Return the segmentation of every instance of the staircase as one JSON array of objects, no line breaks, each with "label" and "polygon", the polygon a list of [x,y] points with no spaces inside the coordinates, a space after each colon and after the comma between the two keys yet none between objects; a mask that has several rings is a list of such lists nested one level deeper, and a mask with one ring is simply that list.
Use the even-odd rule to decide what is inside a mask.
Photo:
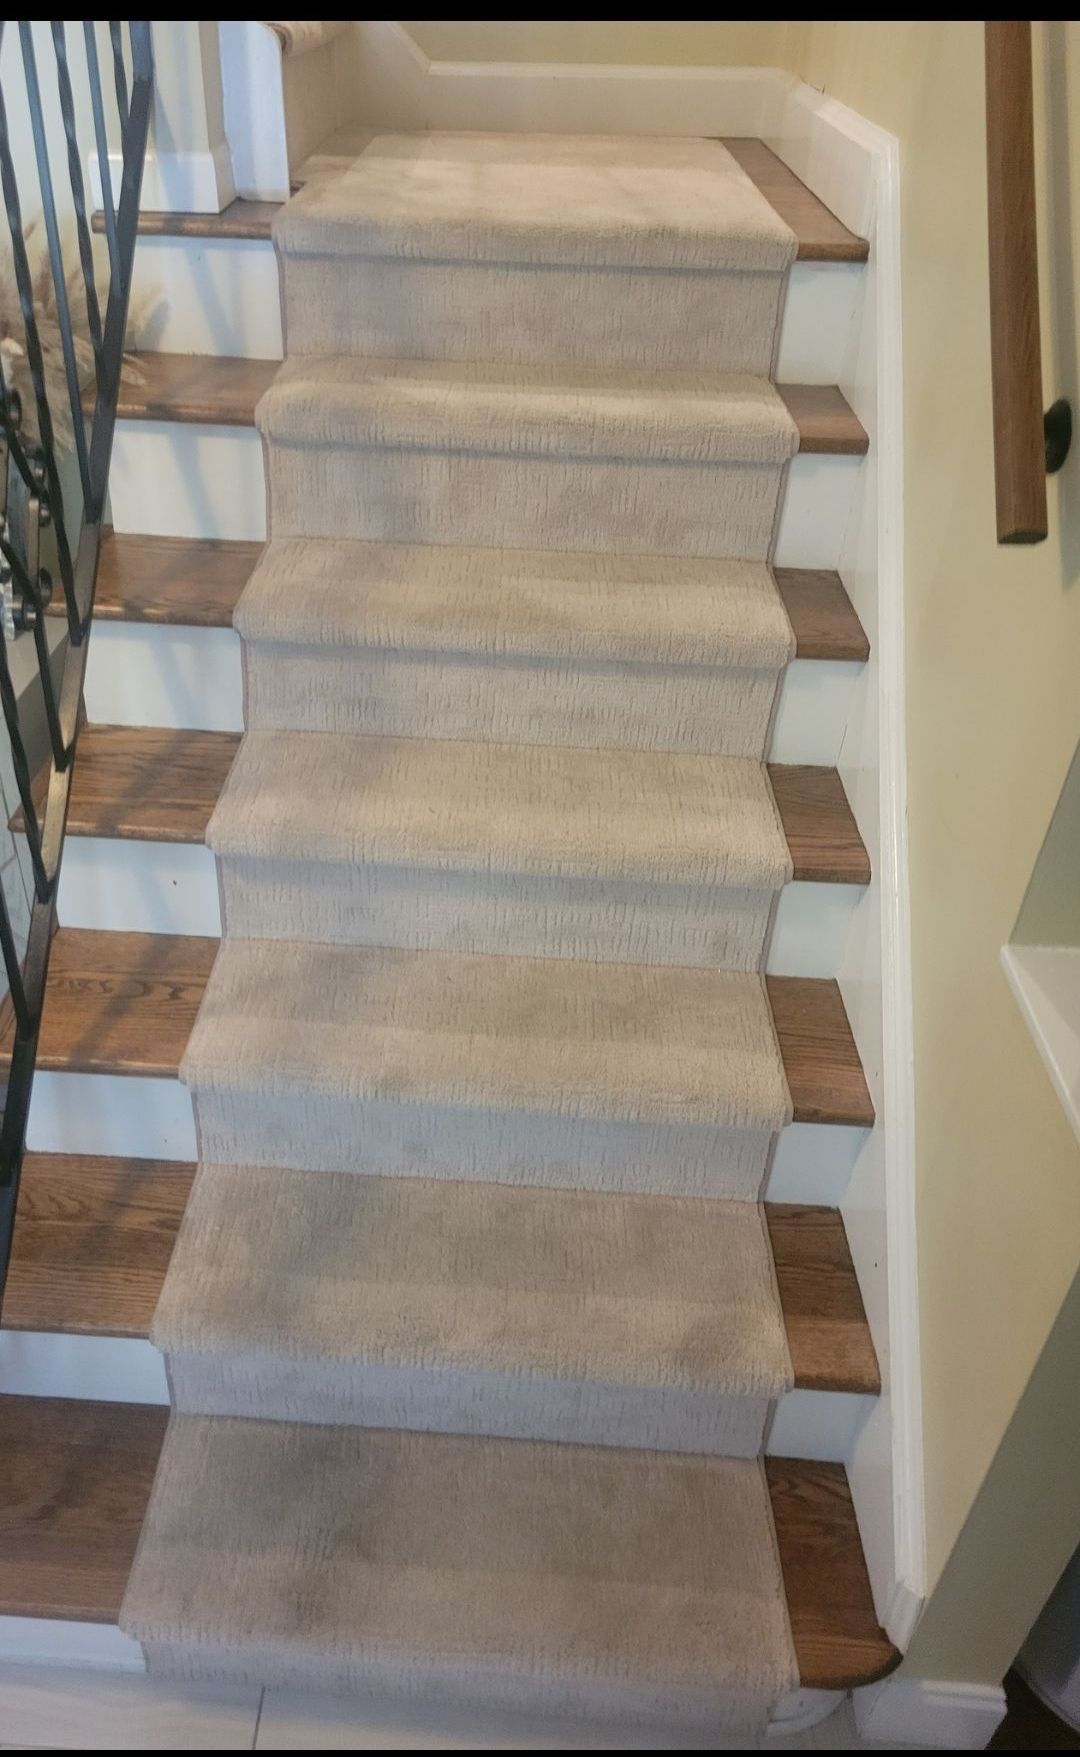
[{"label": "staircase", "polygon": [[[759,1735],[785,1696],[868,1684],[898,1661],[876,1618],[843,1462],[881,1379],[837,1202],[874,1112],[835,975],[871,866],[835,765],[868,643],[834,564],[866,433],[818,359],[836,324],[809,280],[782,305],[789,258],[849,272],[868,252],[758,141],[654,143],[641,166],[630,143],[476,136],[381,147],[342,135],[288,207],[238,201],[222,215],[143,215],[140,276],[163,292],[138,381],[124,385],[60,901],[4,1324],[9,1331],[123,1341],[142,1385],[152,1343],[167,1359],[173,1419],[137,1392],[0,1398],[13,1513],[0,1528],[0,1615],[123,1624],[161,1671],[572,1715],[595,1723]],[[282,266],[288,355],[277,358],[275,242]]]}]

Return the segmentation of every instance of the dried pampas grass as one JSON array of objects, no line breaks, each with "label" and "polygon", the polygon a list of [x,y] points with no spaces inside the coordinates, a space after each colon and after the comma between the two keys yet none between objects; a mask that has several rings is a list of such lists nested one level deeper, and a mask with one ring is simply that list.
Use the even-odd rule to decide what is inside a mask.
[{"label": "dried pampas grass", "polygon": [[[56,443],[63,448],[73,444],[72,421],[56,295],[48,253],[42,251],[32,275],[31,289],[34,315],[42,356],[46,394]],[[16,390],[22,405],[22,430],[34,441],[39,440],[37,404],[26,350],[24,321],[12,254],[5,252],[0,262],[0,370],[6,390]],[[67,277],[68,304],[71,315],[76,368],[81,386],[93,381],[94,357],[86,314],[85,290],[80,269],[73,269]],[[125,371],[140,382],[142,374],[130,355],[125,355]],[[30,222],[24,235],[28,248],[36,231],[36,222]]]}]

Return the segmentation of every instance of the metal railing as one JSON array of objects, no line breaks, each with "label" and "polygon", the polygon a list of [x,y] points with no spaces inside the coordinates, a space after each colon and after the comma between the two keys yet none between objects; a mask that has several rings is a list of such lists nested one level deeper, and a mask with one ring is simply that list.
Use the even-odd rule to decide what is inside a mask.
[{"label": "metal railing", "polygon": [[[17,28],[22,78],[10,74],[0,90],[0,176],[22,332],[14,355],[24,364],[20,386],[5,361],[0,397],[0,576],[7,624],[0,640],[0,700],[21,807],[32,879],[29,926],[21,958],[6,899],[0,889],[0,941],[9,988],[9,1067],[0,1134],[0,1298],[6,1278],[38,1043],[81,707],[120,380],[153,86],[153,61],[149,21],[109,21],[108,48],[100,59],[95,21],[82,21],[82,63],[73,79],[66,22],[50,21],[52,68],[39,70],[33,21],[0,26],[0,41]],[[50,756],[39,786],[32,774],[9,657],[8,637],[23,629],[33,636]],[[99,291],[83,170],[83,154],[96,149],[107,247],[107,288]],[[56,577],[62,596],[68,643],[59,680],[50,656],[45,617]],[[28,246],[41,216],[46,258],[35,270]],[[60,161],[71,203],[58,210],[55,160]],[[80,139],[76,90],[89,117]],[[55,82],[56,101],[42,102],[47,79]],[[103,91],[101,58],[109,74]]]}]

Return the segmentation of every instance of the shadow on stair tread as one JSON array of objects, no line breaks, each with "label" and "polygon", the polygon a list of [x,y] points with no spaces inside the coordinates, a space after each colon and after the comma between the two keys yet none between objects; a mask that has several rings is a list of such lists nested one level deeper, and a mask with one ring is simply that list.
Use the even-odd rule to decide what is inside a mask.
[{"label": "shadow on stair tread", "polygon": [[[0,1453],[6,1459],[0,1537],[0,1614],[115,1624],[135,1551],[169,1414],[158,1406],[0,1395]],[[804,1688],[841,1689],[874,1681],[892,1670],[900,1658],[877,1624],[845,1472],[839,1465],[768,1458],[766,1467],[801,1683]]]},{"label": "shadow on stair tread", "polygon": [[[3,1306],[3,1329],[146,1339],[196,1169],[190,1163],[29,1152],[24,1163],[11,1265]],[[841,1218],[837,1209],[769,1203],[766,1213],[797,1389],[877,1396],[880,1386],[877,1364]]]},{"label": "shadow on stair tread", "polygon": [[[53,941],[37,1067],[45,1071],[120,1074],[164,1078],[176,1077],[219,944],[214,938],[61,928]],[[794,1121],[872,1127],[874,1111],[837,983],[830,979],[768,977],[767,989],[794,1108]],[[0,1008],[0,1073],[8,1068],[13,1037],[13,1015],[9,996]]]}]

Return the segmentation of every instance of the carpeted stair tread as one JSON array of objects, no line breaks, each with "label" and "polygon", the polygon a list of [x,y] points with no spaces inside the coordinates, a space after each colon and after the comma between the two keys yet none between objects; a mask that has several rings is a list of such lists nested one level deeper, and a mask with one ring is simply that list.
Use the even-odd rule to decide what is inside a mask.
[{"label": "carpeted stair tread", "polygon": [[507,1187],[502,1185],[205,1165],[201,1166],[153,1324],[152,1339],[167,1357],[175,1406],[185,1413],[230,1414],[640,1446],[751,1456],[759,1450],[769,1402],[791,1388],[793,1378],[762,1211],[757,1205]]},{"label": "carpeted stair tread", "polygon": [[794,643],[790,624],[768,568],[763,563],[685,558],[620,556],[317,539],[282,539],[269,542],[238,602],[233,623],[246,641],[544,658],[572,658],[606,662],[779,668],[791,657]]},{"label": "carpeted stair tread", "polygon": [[454,1106],[552,1110],[584,1117],[711,1123],[775,1129],[790,1120],[791,1108],[763,983],[757,975],[686,968],[601,964],[554,959],[458,955],[385,948],[224,939],[181,1067],[185,1082],[202,1090],[251,1089],[280,1096],[312,1092],[349,1099],[433,1100]]},{"label": "carpeted stair tread", "polygon": [[745,758],[399,738],[348,737],[306,732],[248,732],[207,829],[207,843],[220,858],[414,865],[442,871],[554,875],[779,890],[791,879],[792,862],[763,765]]},{"label": "carpeted stair tread", "polygon": [[447,261],[535,263],[571,266],[783,272],[796,254],[796,238],[719,141],[637,136],[434,133],[375,135],[339,176],[315,181],[281,211],[273,231],[281,255],[405,256]]},{"label": "carpeted stair tread", "polygon": [[542,366],[502,366],[468,362],[297,356],[286,359],[256,407],[256,423],[270,444],[310,447],[327,446],[583,459],[781,465],[798,450],[798,427],[771,381],[745,373],[652,372]]},{"label": "carpeted stair tread", "polygon": [[453,1436],[173,1416],[119,1621],[144,1643],[151,1669],[331,1689],[389,1690],[398,1700],[438,1696],[464,1706],[503,1706],[689,1726],[751,1728],[799,1678],[766,1479],[760,1462]]}]

